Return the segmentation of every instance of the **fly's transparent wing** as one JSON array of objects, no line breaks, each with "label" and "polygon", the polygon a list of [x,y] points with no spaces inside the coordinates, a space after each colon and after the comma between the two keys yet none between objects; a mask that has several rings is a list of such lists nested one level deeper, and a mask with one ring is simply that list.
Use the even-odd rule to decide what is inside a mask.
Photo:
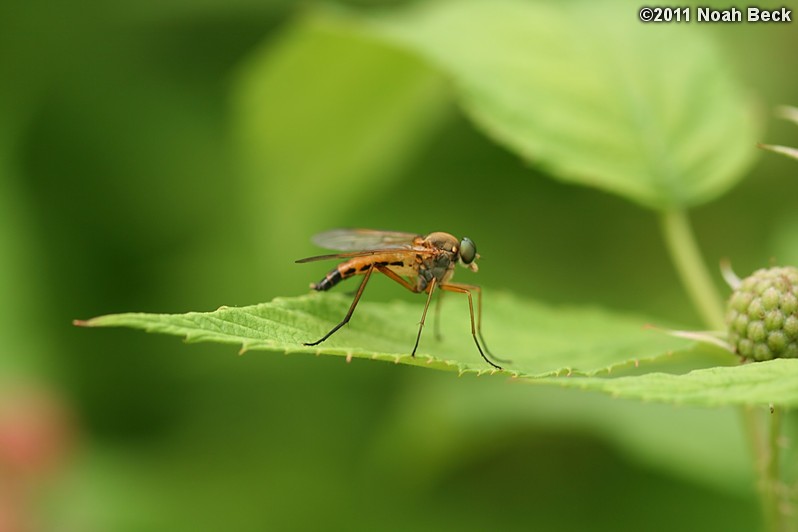
[{"label": "fly's transparent wing", "polygon": [[364,251],[382,249],[386,250],[393,249],[408,249],[412,247],[414,239],[420,235],[411,233],[365,229],[335,229],[315,235],[312,240],[316,245],[328,249],[344,251]]},{"label": "fly's transparent wing", "polygon": [[365,257],[389,254],[393,256],[416,255],[427,257],[433,254],[433,250],[429,247],[417,246],[410,246],[406,248],[386,248],[339,253],[316,256],[308,257],[294,261],[297,263],[303,263],[335,259],[349,259],[357,257]]}]

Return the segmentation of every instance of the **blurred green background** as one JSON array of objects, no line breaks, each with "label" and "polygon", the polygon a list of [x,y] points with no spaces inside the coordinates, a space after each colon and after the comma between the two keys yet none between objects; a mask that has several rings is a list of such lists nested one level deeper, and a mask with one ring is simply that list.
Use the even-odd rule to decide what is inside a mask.
[{"label": "blurred green background", "polygon": [[[541,529],[752,530],[760,522],[748,454],[733,410],[705,410],[626,402],[600,396],[360,361],[252,352],[240,358],[230,346],[192,345],[128,330],[76,330],[70,320],[121,311],[178,312],[248,304],[304,293],[330,264],[295,265],[293,260],[316,253],[308,238],[322,229],[360,226],[426,233],[438,229],[472,237],[482,254],[480,274],[468,281],[550,302],[596,304],[701,328],[668,259],[653,214],[614,196],[553,181],[476,131],[459,112],[446,79],[410,54],[308,21],[309,5],[273,0],[51,3],[33,0],[0,6],[0,418],[0,530],[4,513],[11,530],[514,530]],[[776,260],[798,261],[795,162],[765,154],[747,179],[727,196],[692,213],[708,264],[728,256],[741,275]],[[739,78],[759,101],[767,125],[764,142],[797,145],[798,131],[768,118],[776,104],[798,103],[797,32],[789,25],[693,25],[694,31],[714,33]],[[408,296],[382,278],[368,289],[374,301]],[[357,10],[379,2],[353,2]]]}]

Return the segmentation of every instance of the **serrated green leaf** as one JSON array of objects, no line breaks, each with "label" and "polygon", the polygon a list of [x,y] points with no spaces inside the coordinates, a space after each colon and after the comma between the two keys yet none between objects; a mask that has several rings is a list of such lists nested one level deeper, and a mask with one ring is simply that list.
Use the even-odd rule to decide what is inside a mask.
[{"label": "serrated green leaf", "polygon": [[[243,351],[258,350],[286,353],[308,353],[372,359],[466,373],[506,373],[538,383],[603,392],[617,397],[669,403],[707,406],[742,405],[798,406],[798,360],[781,360],[693,370],[686,374],[652,373],[612,378],[598,375],[645,361],[654,362],[692,356],[693,343],[646,328],[644,319],[587,307],[555,307],[519,299],[507,294],[488,294],[484,330],[497,355],[513,359],[503,372],[495,371],[480,358],[470,335],[467,307],[448,302],[442,317],[443,340],[437,341],[430,330],[426,330],[416,358],[409,356],[422,306],[406,302],[381,303],[361,302],[350,324],[318,347],[307,347],[302,343],[318,339],[345,315],[351,299],[340,294],[313,294],[292,298],[278,298],[268,303],[239,308],[225,307],[208,313],[162,314],[132,313],[103,316],[77,324],[95,327],[129,327],[184,337],[189,342],[207,341],[240,345]],[[733,357],[718,363],[734,364]]]},{"label": "serrated green leaf", "polygon": [[594,379],[578,377],[564,379],[536,381],[577,388],[600,391],[619,397],[680,404],[688,404],[705,406],[748,405],[766,406],[772,404],[777,406],[794,407],[798,404],[798,359],[777,359],[765,362],[757,362],[736,366],[701,369],[682,375],[651,373],[634,377],[621,377],[609,379]]},{"label": "serrated green leaf", "polygon": [[[224,307],[209,313],[163,314],[130,313],[104,316],[77,324],[89,326],[121,326],[186,337],[187,341],[208,341],[241,345],[243,350],[264,350],[288,353],[308,353],[344,356],[348,358],[367,358],[461,372],[494,372],[481,358],[472,340],[466,299],[448,298],[442,313],[441,328],[444,338],[438,342],[434,336],[430,317],[416,357],[410,355],[423,305],[404,302],[383,303],[361,302],[349,324],[324,343],[315,347],[304,346],[302,342],[315,341],[344,317],[352,298],[336,294],[314,294],[294,298],[278,298],[269,303],[237,308]],[[646,319],[585,307],[553,307],[538,303],[519,300],[509,294],[486,294],[483,333],[496,355],[514,361],[506,366],[507,373],[525,377],[565,374],[593,375],[623,366],[690,349],[694,343],[645,328]]]},{"label": "serrated green leaf", "polygon": [[405,9],[361,17],[376,34],[420,53],[451,76],[464,109],[487,134],[532,162],[546,167],[555,178],[610,191],[649,207],[667,209],[699,204],[721,195],[740,179],[756,155],[756,123],[752,104],[731,76],[724,60],[706,36],[688,24],[641,24],[637,19],[637,8],[627,2],[527,2],[519,0],[418,2]]}]

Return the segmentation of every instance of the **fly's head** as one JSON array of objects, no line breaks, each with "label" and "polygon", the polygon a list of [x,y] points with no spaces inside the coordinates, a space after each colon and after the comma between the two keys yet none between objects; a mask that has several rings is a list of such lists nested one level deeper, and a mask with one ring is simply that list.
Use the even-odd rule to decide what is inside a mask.
[{"label": "fly's head", "polygon": [[452,262],[457,262],[474,272],[478,271],[478,267],[475,261],[480,257],[472,240],[466,237],[460,240],[448,233],[440,232],[436,232],[428,234],[424,239],[425,244],[438,249],[444,252],[450,257]]},{"label": "fly's head", "polygon": [[478,267],[475,261],[479,258],[474,242],[467,237],[465,237],[460,241],[458,255],[460,264],[474,272],[478,271]]}]

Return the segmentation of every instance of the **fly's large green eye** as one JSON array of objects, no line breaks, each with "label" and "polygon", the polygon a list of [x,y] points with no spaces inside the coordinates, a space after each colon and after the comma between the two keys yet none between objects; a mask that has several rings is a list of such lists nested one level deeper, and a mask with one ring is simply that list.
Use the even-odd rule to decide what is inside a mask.
[{"label": "fly's large green eye", "polygon": [[476,256],[476,247],[474,243],[469,238],[465,237],[460,243],[460,250],[459,252],[460,258],[465,265],[469,264],[475,260]]}]

